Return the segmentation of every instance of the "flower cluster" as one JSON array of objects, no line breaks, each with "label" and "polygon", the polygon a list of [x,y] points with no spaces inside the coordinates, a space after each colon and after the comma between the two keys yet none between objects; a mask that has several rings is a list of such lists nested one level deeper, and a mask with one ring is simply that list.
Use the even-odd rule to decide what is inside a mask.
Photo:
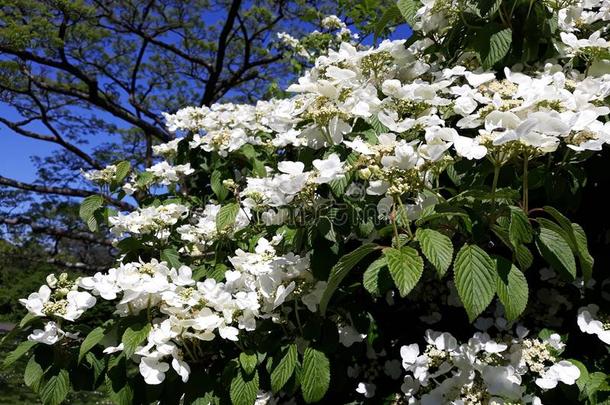
[{"label": "flower cluster", "polygon": [[[191,268],[184,266],[176,269],[156,260],[125,263],[104,273],[81,279],[78,285],[105,300],[116,301],[116,313],[121,316],[135,315],[143,311],[156,314],[146,344],[135,351],[140,363],[140,372],[148,384],[158,384],[162,382],[169,367],[168,361],[184,381],[188,380],[190,367],[183,359],[193,360],[201,342],[210,341],[218,337],[236,342],[240,330],[251,331],[255,329],[257,319],[279,320],[278,307],[294,295],[295,290],[306,291],[303,287],[311,283],[308,258],[292,254],[279,255],[274,247],[283,239],[279,236],[270,241],[261,237],[253,254],[239,250],[230,259],[232,267],[224,272],[225,282],[218,282],[210,277],[201,282],[195,281]],[[120,345],[106,349],[108,353],[124,350]],[[94,300],[89,293],[82,293]]]},{"label": "flower cluster", "polygon": [[173,203],[143,208],[124,215],[120,214],[109,218],[109,222],[111,226],[111,230],[116,236],[121,236],[127,233],[134,235],[140,235],[149,234],[153,235],[157,238],[164,240],[169,237],[169,228],[188,215],[189,210],[187,206]]},{"label": "flower cluster", "polygon": [[564,347],[559,335],[553,334],[544,339],[527,337],[528,331],[519,326],[515,337],[507,335],[495,340],[485,333],[475,333],[467,343],[459,344],[451,334],[427,330],[425,338],[427,345],[422,353],[417,343],[402,347],[400,351],[404,368],[407,372],[402,387],[409,403],[434,404],[446,403],[459,404],[491,404],[526,403],[541,404],[540,399],[526,390],[527,379],[533,379],[538,388],[549,389],[556,387],[559,382],[569,385],[573,385],[580,375],[579,369],[567,360],[560,360],[559,356]]},{"label": "flower cluster", "polygon": [[32,293],[25,299],[20,299],[20,303],[25,306],[29,313],[35,316],[55,319],[58,321],[47,321],[43,329],[36,329],[28,336],[29,340],[51,345],[55,344],[64,337],[76,338],[77,334],[66,332],[60,328],[61,321],[76,321],[88,309],[96,305],[96,298],[86,291],[79,290],[80,279],[71,280],[65,272],[56,277],[53,273],[47,276],[47,284],[41,286],[37,292]]}]

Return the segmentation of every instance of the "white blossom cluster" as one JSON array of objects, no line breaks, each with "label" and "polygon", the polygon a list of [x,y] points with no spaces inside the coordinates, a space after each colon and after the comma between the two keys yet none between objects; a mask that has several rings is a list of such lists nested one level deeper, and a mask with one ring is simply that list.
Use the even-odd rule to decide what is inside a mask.
[{"label": "white blossom cluster", "polygon": [[[313,62],[316,55],[320,53],[320,42],[324,43],[324,48],[332,48],[342,42],[355,42],[360,38],[358,34],[351,31],[345,22],[335,15],[330,15],[323,18],[320,22],[320,26],[323,32],[315,30],[299,39],[285,32],[281,32],[277,33],[277,38],[281,47],[287,48],[297,55],[305,59],[306,62]],[[329,41],[329,33],[331,37]]]},{"label": "white blossom cluster", "polygon": [[[48,317],[60,320],[73,321],[77,320],[86,310],[94,306],[96,302],[96,298],[86,291],[79,290],[79,280],[70,280],[66,273],[61,273],[58,278],[53,274],[48,275],[46,279],[46,284],[41,286],[37,292],[32,293],[25,299],[20,299],[20,303],[25,306],[30,314],[39,317]],[[44,330],[40,329],[36,329],[27,337],[30,340],[49,345],[54,344],[64,337],[75,338],[77,335],[62,331],[59,322],[50,321],[46,323]]]},{"label": "white blossom cluster", "polygon": [[569,385],[574,384],[581,374],[578,368],[567,360],[560,360],[559,356],[564,347],[559,335],[553,334],[545,339],[527,337],[529,331],[519,326],[515,336],[506,335],[494,340],[488,334],[477,332],[467,343],[461,344],[450,333],[427,330],[425,338],[427,344],[422,352],[416,343],[401,348],[402,365],[407,372],[401,389],[409,403],[427,405],[444,403],[457,405],[472,404],[497,404],[524,403],[541,404],[541,400],[534,394],[526,390],[527,379],[533,379],[536,386],[544,390],[556,387],[559,382]]},{"label": "white blossom cluster", "polygon": [[[610,139],[610,125],[604,121],[610,110],[603,102],[610,93],[610,75],[586,76],[555,61],[547,63],[534,72],[518,66],[502,71],[503,79],[493,71],[470,70],[460,64],[446,70],[426,61],[421,52],[433,43],[425,38],[405,49],[404,41],[385,41],[378,48],[361,50],[347,43],[317,59],[314,68],[287,89],[297,94],[293,98],[250,106],[226,104],[198,109],[188,108],[166,117],[171,128],[196,132],[189,146],[226,154],[248,144],[279,148],[307,146],[316,149],[341,146],[352,152],[353,158],[349,164],[336,160],[337,155],[328,156],[328,167],[337,173],[352,172],[365,184],[367,194],[393,196],[408,193],[415,197],[447,163],[455,159],[490,159],[502,165],[515,155],[533,157],[553,152],[563,144],[575,151],[600,150]],[[261,198],[256,204],[266,203],[270,208],[290,204],[299,194],[311,192],[308,171],[297,162],[281,162],[264,178],[246,179],[245,192]],[[380,134],[353,133],[359,119],[381,129]],[[458,119],[456,124],[450,124],[448,118]]]},{"label": "white blossom cluster", "polygon": [[139,235],[150,234],[161,240],[166,240],[170,234],[170,227],[176,224],[179,220],[184,218],[188,215],[189,209],[187,206],[174,203],[167,204],[142,208],[127,214],[120,214],[109,217],[109,222],[111,226],[111,231],[118,236],[122,236],[127,233],[134,235]]},{"label": "white blossom cluster", "polygon": [[[135,354],[142,375],[148,384],[161,384],[170,364],[184,381],[188,380],[190,369],[184,358],[193,360],[201,342],[210,341],[218,337],[236,342],[240,330],[251,331],[255,329],[257,319],[280,320],[279,306],[294,297],[296,289],[314,312],[321,296],[315,291],[308,293],[307,287],[313,283],[309,269],[309,258],[289,253],[281,256],[274,247],[283,240],[280,235],[269,241],[264,238],[260,239],[253,253],[237,250],[230,260],[232,267],[224,273],[225,282],[218,282],[211,278],[198,282],[193,279],[192,269],[186,265],[176,269],[156,260],[124,263],[113,269],[71,282],[63,274],[58,280],[50,276],[49,284],[20,302],[34,315],[52,318],[57,317],[73,321],[96,302],[94,295],[108,301],[116,301],[116,313],[121,316],[136,315],[144,311],[155,316],[146,344],[136,350]],[[76,337],[60,330],[55,321],[48,321],[44,330],[34,330],[29,339],[53,345],[65,336]],[[124,350],[124,345],[106,348],[106,354]],[[79,287],[89,291],[78,291]]]},{"label": "white blossom cluster", "polygon": [[176,230],[182,240],[190,244],[184,247],[184,252],[193,255],[200,254],[208,249],[209,246],[222,237],[232,237],[237,232],[247,227],[250,223],[251,212],[249,208],[245,207],[241,208],[236,215],[235,222],[227,229],[219,231],[217,225],[217,216],[222,205],[216,204],[207,204],[204,208],[201,214],[194,213],[191,218],[192,223],[179,226]]},{"label": "white blossom cluster", "polygon": [[98,170],[91,170],[83,173],[83,176],[88,180],[95,183],[104,184],[109,183],[113,180],[116,175],[117,171],[117,165],[107,165],[104,169]]}]

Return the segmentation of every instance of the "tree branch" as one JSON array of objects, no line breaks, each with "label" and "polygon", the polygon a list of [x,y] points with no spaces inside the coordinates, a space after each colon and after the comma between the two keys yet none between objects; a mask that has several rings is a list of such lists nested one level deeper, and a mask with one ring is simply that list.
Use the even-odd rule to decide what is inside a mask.
[{"label": "tree branch", "polygon": [[202,104],[209,106],[214,102],[217,89],[216,88],[218,82],[224,65],[224,61],[228,43],[227,41],[228,37],[232,30],[241,4],[241,0],[233,0],[233,1],[227,15],[227,19],[219,36],[215,62],[214,67],[211,71],[204,93],[202,100]]},{"label": "tree branch", "polygon": [[48,258],[45,262],[49,264],[56,265],[60,267],[88,272],[96,272],[105,271],[109,268],[105,266],[95,266],[89,265],[85,263],[79,262],[68,262],[55,258]]},{"label": "tree branch", "polygon": [[[30,191],[42,194],[48,194],[61,195],[75,197],[87,197],[93,195],[101,195],[93,190],[88,190],[65,187],[52,187],[26,183],[0,176],[0,185],[2,185],[27,191]],[[136,208],[127,202],[119,200],[107,195],[102,195],[107,202],[117,207],[127,210],[132,210]]]},{"label": "tree branch", "polygon": [[73,230],[73,231],[45,225],[35,223],[31,218],[23,217],[0,217],[0,223],[11,226],[20,225],[26,225],[30,227],[34,233],[43,234],[64,238],[89,242],[111,247],[113,246],[111,240],[102,238],[92,233]]}]

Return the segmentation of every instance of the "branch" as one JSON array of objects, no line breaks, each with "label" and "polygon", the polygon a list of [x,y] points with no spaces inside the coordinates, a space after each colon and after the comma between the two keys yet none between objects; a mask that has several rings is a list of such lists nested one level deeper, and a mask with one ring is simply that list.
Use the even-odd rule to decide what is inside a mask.
[{"label": "branch", "polygon": [[[88,190],[64,187],[52,187],[26,183],[0,176],[0,185],[6,186],[23,190],[30,191],[42,194],[50,194],[77,197],[87,197],[93,195],[101,195],[93,190]],[[124,201],[119,200],[107,195],[102,195],[107,202],[117,207],[127,210],[132,210],[136,208],[132,205]]]},{"label": "branch", "polygon": [[23,217],[0,217],[0,223],[11,226],[18,225],[26,225],[30,227],[34,233],[43,234],[57,237],[90,242],[111,247],[113,246],[111,240],[102,238],[92,233],[73,230],[75,231],[34,223],[31,218]]},{"label": "branch", "polygon": [[0,117],[0,122],[16,133],[27,137],[57,144],[79,157],[96,169],[102,169],[104,166],[81,149],[74,145],[67,142],[62,138],[54,127],[52,127],[46,118],[41,118],[46,127],[50,129],[54,136],[46,135],[27,130],[21,127],[20,123],[15,123]]},{"label": "branch", "polygon": [[214,67],[210,73],[202,100],[202,104],[209,106],[213,103],[216,92],[216,86],[219,80],[224,64],[224,60],[228,43],[227,41],[228,37],[232,30],[241,4],[241,0],[233,0],[233,1],[229,10],[225,24],[219,36],[215,63]]},{"label": "branch", "polygon": [[45,262],[49,264],[55,265],[69,269],[72,269],[89,272],[96,272],[105,271],[109,268],[105,266],[94,266],[90,265],[80,262],[67,262],[59,259],[53,258],[48,258]]},{"label": "branch", "polygon": [[[165,142],[171,140],[172,136],[161,128],[139,118],[126,109],[112,102],[110,98],[100,90],[96,79],[90,78],[87,74],[77,67],[66,60],[61,62],[43,57],[27,51],[16,50],[11,48],[0,45],[0,53],[6,53],[17,57],[24,61],[30,61],[57,69],[71,74],[87,85],[87,93],[73,89],[68,89],[52,86],[47,82],[38,80],[29,72],[23,71],[36,85],[45,90],[74,97],[92,104],[129,123],[138,127]],[[25,70],[25,65],[21,67]]]}]

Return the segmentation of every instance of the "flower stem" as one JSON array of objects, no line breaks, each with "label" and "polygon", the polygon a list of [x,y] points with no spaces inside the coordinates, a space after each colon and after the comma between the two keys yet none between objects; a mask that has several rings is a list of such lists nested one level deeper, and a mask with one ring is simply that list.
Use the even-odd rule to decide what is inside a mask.
[{"label": "flower stem", "polygon": [[410,227],[410,223],[408,218],[407,215],[407,211],[404,206],[402,200],[399,198],[398,197],[398,201],[401,208],[403,214],[405,218],[406,228],[408,234],[411,239],[413,238],[413,234]]},{"label": "flower stem", "polygon": [[522,202],[523,208],[526,213],[528,212],[529,200],[529,195],[528,172],[528,157],[527,153],[524,154],[523,163],[523,200]]},{"label": "flower stem", "polygon": [[492,210],[495,206],[496,191],[499,177],[501,167],[499,164],[495,164],[494,167],[494,172],[491,191],[491,196]]}]

